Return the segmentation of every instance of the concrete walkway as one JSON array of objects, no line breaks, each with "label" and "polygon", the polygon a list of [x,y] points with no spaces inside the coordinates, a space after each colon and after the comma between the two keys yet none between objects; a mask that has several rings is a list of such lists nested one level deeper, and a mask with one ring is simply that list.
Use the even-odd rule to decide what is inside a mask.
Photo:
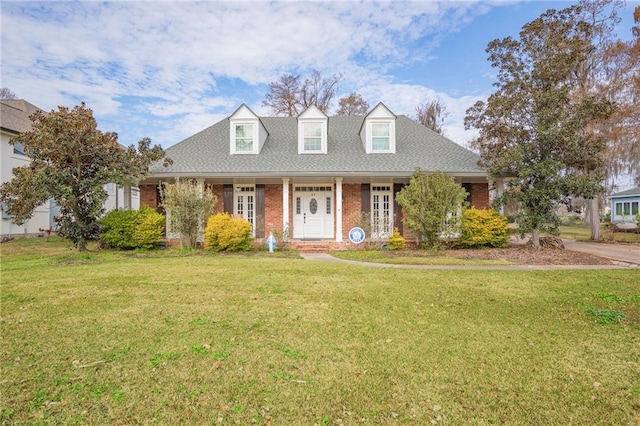
[{"label": "concrete walkway", "polygon": [[566,249],[590,254],[609,259],[626,264],[625,266],[638,267],[640,264],[640,244],[619,244],[599,242],[591,242],[577,241],[573,239],[564,239],[563,241]]},{"label": "concrete walkway", "polygon": [[300,253],[300,256],[307,260],[358,265],[364,265],[370,267],[446,270],[562,270],[639,268],[640,264],[640,245],[630,245],[582,242],[574,240],[563,240],[566,249],[576,251],[583,252],[610,259],[614,261],[614,265],[404,265],[354,261],[335,258],[325,253]]}]

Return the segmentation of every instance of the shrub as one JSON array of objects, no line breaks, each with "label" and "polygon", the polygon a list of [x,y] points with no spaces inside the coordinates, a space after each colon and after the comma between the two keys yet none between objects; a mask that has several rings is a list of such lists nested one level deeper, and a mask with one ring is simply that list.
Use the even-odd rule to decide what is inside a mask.
[{"label": "shrub", "polygon": [[388,240],[387,247],[391,250],[404,250],[406,245],[404,237],[401,235],[397,227],[395,227],[392,235]]},{"label": "shrub", "polygon": [[457,245],[468,248],[477,247],[506,247],[508,242],[509,234],[507,226],[507,218],[496,211],[492,209],[483,209],[469,208],[463,212],[462,219],[462,226],[460,238]]},{"label": "shrub", "polygon": [[102,243],[108,247],[126,250],[141,248],[153,248],[160,239],[161,241],[165,223],[165,219],[163,215],[146,206],[142,206],[140,210],[123,210],[119,209],[111,211],[100,220],[102,228],[100,238]]},{"label": "shrub", "polygon": [[149,249],[154,248],[158,242],[162,239],[166,224],[166,220],[165,216],[146,206],[143,206],[138,212],[138,224],[134,231],[133,237],[138,247]]},{"label": "shrub", "polygon": [[251,226],[249,222],[241,218],[235,218],[226,213],[219,213],[209,217],[205,231],[204,238],[205,238],[204,245],[205,249],[212,250],[216,252],[225,251],[232,252],[243,251],[247,251],[251,249]]}]

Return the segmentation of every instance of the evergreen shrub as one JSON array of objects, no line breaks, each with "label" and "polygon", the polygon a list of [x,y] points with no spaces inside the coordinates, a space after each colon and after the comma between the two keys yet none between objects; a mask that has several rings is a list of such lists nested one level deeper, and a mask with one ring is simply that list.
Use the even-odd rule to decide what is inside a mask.
[{"label": "evergreen shrub", "polygon": [[101,227],[100,240],[104,246],[124,250],[129,250],[141,248],[148,249],[154,248],[162,238],[165,225],[165,217],[147,206],[143,206],[138,210],[129,210],[117,209],[110,212],[100,220]]},{"label": "evergreen shrub", "polygon": [[204,249],[211,250],[217,252],[225,251],[232,252],[249,251],[251,248],[251,224],[243,218],[235,218],[226,213],[219,213],[209,217],[204,235]]},{"label": "evergreen shrub", "polygon": [[400,250],[404,250],[406,245],[404,237],[400,234],[399,229],[395,226],[392,236],[388,240],[387,245],[388,249],[393,251]]},{"label": "evergreen shrub", "polygon": [[462,218],[460,239],[456,245],[467,248],[490,247],[506,247],[508,242],[509,236],[506,217],[500,214],[496,210],[490,209],[484,209],[468,208],[463,213]]}]

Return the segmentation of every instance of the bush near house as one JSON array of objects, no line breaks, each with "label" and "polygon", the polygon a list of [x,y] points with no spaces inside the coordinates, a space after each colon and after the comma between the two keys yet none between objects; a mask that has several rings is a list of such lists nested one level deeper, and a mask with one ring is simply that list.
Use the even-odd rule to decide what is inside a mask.
[{"label": "bush near house", "polygon": [[468,248],[489,247],[506,247],[509,238],[509,234],[507,226],[508,221],[506,217],[500,214],[496,210],[490,209],[483,209],[469,208],[464,211],[462,216],[461,233],[457,246]]},{"label": "bush near house", "polygon": [[405,250],[406,242],[404,238],[400,233],[398,228],[396,226],[393,233],[391,237],[390,236],[387,243],[389,250],[395,251],[396,250]]},{"label": "bush near house", "polygon": [[241,218],[235,218],[226,213],[219,213],[209,217],[204,235],[204,249],[211,250],[217,252],[223,251],[232,252],[249,251],[251,248],[251,226],[249,222]]},{"label": "bush near house", "polygon": [[157,243],[162,239],[163,233],[165,226],[165,217],[147,206],[142,206],[140,210],[126,210],[118,209],[110,212],[99,221],[102,227],[100,237],[102,244],[108,247],[125,250],[129,250],[141,248],[148,249],[154,248]]}]

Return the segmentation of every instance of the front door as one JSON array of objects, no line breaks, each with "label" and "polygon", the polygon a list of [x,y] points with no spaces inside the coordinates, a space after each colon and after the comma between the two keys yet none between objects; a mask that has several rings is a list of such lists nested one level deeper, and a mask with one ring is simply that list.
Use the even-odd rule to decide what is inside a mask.
[{"label": "front door", "polygon": [[310,239],[333,238],[333,194],[331,186],[311,186],[307,187],[295,187],[294,194],[294,224],[293,237],[299,239]]}]

